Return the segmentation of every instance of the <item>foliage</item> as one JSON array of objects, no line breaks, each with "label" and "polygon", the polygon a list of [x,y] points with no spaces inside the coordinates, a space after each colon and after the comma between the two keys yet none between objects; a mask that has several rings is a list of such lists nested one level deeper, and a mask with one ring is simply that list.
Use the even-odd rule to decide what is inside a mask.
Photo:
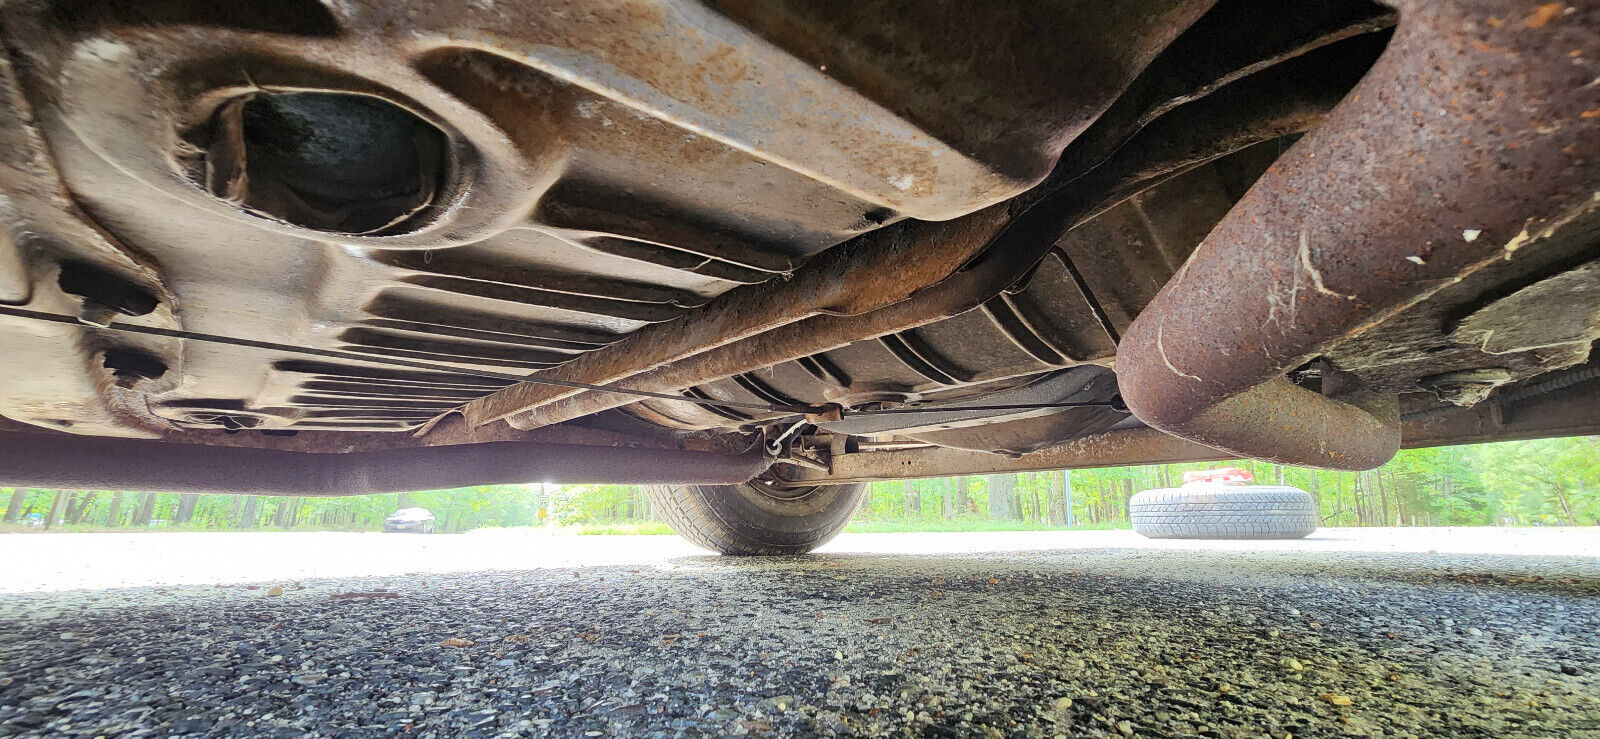
[{"label": "foliage", "polygon": [[605,524],[587,524],[571,527],[577,535],[671,535],[675,533],[664,523],[653,521],[643,521],[639,522],[621,522]]},{"label": "foliage", "polygon": [[[433,511],[440,531],[458,532],[482,527],[537,526],[575,533],[666,533],[638,485],[529,485],[488,486],[404,494],[317,498],[270,498],[250,496],[0,489],[6,530],[108,530],[134,527],[175,530],[262,529],[378,530],[389,512],[416,505]],[[1243,461],[1228,464],[1252,470],[1259,484],[1282,483],[1303,488],[1316,496],[1325,526],[1440,525],[1594,525],[1600,522],[1600,437],[1575,437],[1403,451],[1379,471],[1342,473]],[[1051,528],[1125,528],[1127,498],[1140,490],[1180,485],[1183,471],[1221,466],[1207,463],[1162,465],[872,483],[850,531],[994,531]]]},{"label": "foliage", "polygon": [[888,533],[911,532],[928,533],[1013,531],[1126,529],[1131,527],[1124,521],[1068,526],[1017,520],[998,520],[969,517],[949,519],[917,519],[907,520],[885,519],[855,519],[844,529],[848,533]]}]

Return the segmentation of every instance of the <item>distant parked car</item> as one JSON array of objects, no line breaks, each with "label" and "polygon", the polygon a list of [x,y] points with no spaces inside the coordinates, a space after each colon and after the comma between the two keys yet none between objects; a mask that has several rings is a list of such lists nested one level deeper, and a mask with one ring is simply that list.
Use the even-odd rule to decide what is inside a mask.
[{"label": "distant parked car", "polygon": [[435,530],[435,517],[428,509],[417,507],[399,509],[385,518],[384,533],[393,533],[408,532],[430,534]]},{"label": "distant parked car", "polygon": [[1213,470],[1184,472],[1182,487],[1150,490],[1135,495],[1128,504],[1133,530],[1148,538],[1202,539],[1289,539],[1306,537],[1317,529],[1319,516],[1312,495],[1298,488],[1278,485],[1253,485],[1253,473],[1243,468],[1225,468]]}]

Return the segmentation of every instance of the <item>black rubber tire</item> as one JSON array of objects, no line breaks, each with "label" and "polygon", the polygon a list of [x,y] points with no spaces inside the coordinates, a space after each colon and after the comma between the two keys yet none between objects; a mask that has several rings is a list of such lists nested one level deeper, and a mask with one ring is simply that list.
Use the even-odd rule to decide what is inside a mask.
[{"label": "black rubber tire", "polygon": [[1297,488],[1281,486],[1246,486],[1200,485],[1189,487],[1152,490],[1139,493],[1130,500],[1129,507],[1133,530],[1146,538],[1167,539],[1291,539],[1304,537],[1316,531],[1319,518],[1315,503],[1310,494]]},{"label": "black rubber tire", "polygon": [[805,554],[839,534],[859,507],[866,488],[865,484],[787,488],[774,488],[759,480],[736,485],[682,485],[646,487],[646,492],[656,513],[678,534],[696,545],[722,554],[771,556]]}]

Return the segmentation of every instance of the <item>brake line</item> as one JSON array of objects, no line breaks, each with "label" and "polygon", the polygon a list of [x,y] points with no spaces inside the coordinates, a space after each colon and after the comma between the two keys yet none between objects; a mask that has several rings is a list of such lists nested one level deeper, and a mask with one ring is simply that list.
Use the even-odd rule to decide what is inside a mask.
[{"label": "brake line", "polygon": [[928,413],[957,413],[971,411],[1018,411],[1063,408],[1104,407],[1126,412],[1126,407],[1121,401],[1120,396],[1114,396],[1110,401],[1055,402],[1010,404],[971,405],[914,406],[847,412],[846,417]]},{"label": "brake line", "polygon": [[830,405],[790,405],[713,399],[505,373],[446,364],[364,354],[359,352],[325,349],[183,330],[116,322],[104,325],[84,323],[79,317],[10,306],[0,305],[0,315],[51,323],[232,346],[429,371],[476,376],[513,382],[523,382],[717,407],[810,416],[836,410],[844,417],[923,413],[956,413],[974,411],[1040,410],[1085,407],[1107,407],[1125,411],[1119,396],[1109,401],[927,407],[907,407],[853,411]]}]

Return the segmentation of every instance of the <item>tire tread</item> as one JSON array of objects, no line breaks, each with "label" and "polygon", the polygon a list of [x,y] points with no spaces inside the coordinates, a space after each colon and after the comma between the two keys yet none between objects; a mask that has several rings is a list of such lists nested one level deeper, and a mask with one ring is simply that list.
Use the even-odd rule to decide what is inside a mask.
[{"label": "tire tread", "polygon": [[1152,490],[1138,494],[1128,503],[1134,531],[1149,538],[1202,539],[1281,539],[1302,538],[1314,532],[1320,519],[1310,494],[1297,488],[1280,486],[1225,487],[1204,486],[1200,487]]},{"label": "tire tread", "polygon": [[726,514],[736,513],[728,508],[739,504],[730,486],[664,485],[646,487],[645,491],[656,512],[673,531],[697,546],[724,554],[762,556],[798,555],[808,552],[837,535],[850,520],[865,490],[865,485],[846,485],[820,490],[819,494],[843,497],[839,505],[832,505],[806,517],[816,519],[800,531],[779,531],[752,525],[748,519]]}]

